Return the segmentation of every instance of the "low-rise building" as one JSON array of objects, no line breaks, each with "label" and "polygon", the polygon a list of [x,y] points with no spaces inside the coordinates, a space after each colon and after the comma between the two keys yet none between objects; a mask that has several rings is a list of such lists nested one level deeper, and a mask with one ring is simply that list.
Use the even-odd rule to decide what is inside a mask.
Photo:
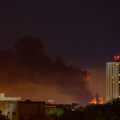
[{"label": "low-rise building", "polygon": [[12,114],[15,113],[17,114],[16,110],[17,112],[17,105],[19,100],[20,102],[21,98],[19,97],[5,97],[5,94],[4,93],[0,93],[0,110],[1,110],[3,115],[7,116],[9,119],[10,120],[17,120],[17,115],[15,116]]}]

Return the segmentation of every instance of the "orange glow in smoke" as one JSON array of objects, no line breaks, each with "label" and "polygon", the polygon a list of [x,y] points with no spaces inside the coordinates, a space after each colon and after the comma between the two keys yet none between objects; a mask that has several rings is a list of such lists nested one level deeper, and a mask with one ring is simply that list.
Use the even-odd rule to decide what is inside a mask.
[{"label": "orange glow in smoke", "polygon": [[103,104],[103,98],[102,97],[98,97],[98,103],[97,102],[96,97],[92,97],[94,98],[90,101],[89,100],[89,104],[99,104]]}]

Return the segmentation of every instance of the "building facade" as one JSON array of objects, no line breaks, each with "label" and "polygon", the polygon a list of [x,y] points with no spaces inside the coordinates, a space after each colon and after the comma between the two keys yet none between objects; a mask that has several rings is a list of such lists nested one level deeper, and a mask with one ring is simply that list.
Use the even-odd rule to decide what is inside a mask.
[{"label": "building facade", "polygon": [[0,111],[2,111],[2,115],[3,115],[10,120],[45,120],[45,102],[40,101],[36,102],[38,101],[31,101],[29,100],[23,101],[22,102],[20,97],[5,97],[5,94],[4,93],[0,93]]},{"label": "building facade", "polygon": [[107,62],[106,65],[106,102],[107,102],[116,98],[120,97],[120,56],[114,56],[114,58],[115,62]]},{"label": "building facade", "polygon": [[45,102],[43,101],[44,102],[40,101],[42,102],[33,101],[25,100],[27,101],[22,101],[18,102],[18,108],[17,106],[18,116],[18,120],[45,120]]},{"label": "building facade", "polygon": [[21,98],[19,97],[5,97],[5,94],[4,93],[0,93],[0,111],[2,111],[2,114],[8,118],[10,120],[18,120],[16,116],[13,114],[18,112],[16,112],[17,109],[16,108],[19,100],[20,102]]}]

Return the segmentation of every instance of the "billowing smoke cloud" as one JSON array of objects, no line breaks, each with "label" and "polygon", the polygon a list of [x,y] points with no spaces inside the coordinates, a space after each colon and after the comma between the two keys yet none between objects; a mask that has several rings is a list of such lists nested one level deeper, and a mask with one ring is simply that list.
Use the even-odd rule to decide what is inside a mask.
[{"label": "billowing smoke cloud", "polygon": [[39,38],[33,37],[26,37],[15,42],[14,46],[13,50],[7,50],[1,51],[0,56],[0,88],[2,92],[6,92],[8,94],[6,95],[22,96],[24,99],[29,98],[33,100],[42,100],[53,99],[58,103],[66,103],[75,102],[86,103],[91,96],[91,92],[89,91],[88,84],[87,80],[89,76],[87,72],[83,71],[76,67],[71,64],[66,63],[63,59],[55,57],[51,57],[47,52],[45,47],[43,43]]}]

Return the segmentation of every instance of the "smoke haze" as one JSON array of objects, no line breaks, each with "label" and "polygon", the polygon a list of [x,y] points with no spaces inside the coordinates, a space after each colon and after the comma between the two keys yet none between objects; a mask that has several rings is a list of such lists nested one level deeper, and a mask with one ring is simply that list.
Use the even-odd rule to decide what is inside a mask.
[{"label": "smoke haze", "polygon": [[91,97],[91,92],[89,89],[88,81],[89,75],[86,71],[82,71],[80,68],[76,67],[73,65],[66,62],[61,58],[57,57],[53,57],[49,55],[43,42],[43,41],[38,38],[32,36],[28,36],[16,41],[14,45],[12,50],[4,50],[0,52],[0,88],[1,92],[5,92],[7,95],[14,96],[20,96],[24,99],[28,98],[32,100],[43,100],[54,99],[56,103],[73,103],[71,102],[87,103],[88,101]]}]

